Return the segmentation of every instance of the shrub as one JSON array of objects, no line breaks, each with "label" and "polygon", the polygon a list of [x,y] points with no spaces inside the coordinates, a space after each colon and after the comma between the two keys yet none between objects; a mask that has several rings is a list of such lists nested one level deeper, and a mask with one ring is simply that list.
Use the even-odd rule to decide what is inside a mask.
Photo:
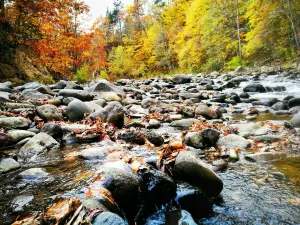
[{"label": "shrub", "polygon": [[238,67],[240,66],[244,67],[248,66],[247,65],[246,61],[245,61],[238,57],[233,57],[231,61],[227,63],[227,69],[230,70],[234,70]]},{"label": "shrub", "polygon": [[77,71],[75,75],[75,79],[80,83],[82,83],[90,80],[89,70],[89,66],[87,65],[85,65],[78,70]]}]

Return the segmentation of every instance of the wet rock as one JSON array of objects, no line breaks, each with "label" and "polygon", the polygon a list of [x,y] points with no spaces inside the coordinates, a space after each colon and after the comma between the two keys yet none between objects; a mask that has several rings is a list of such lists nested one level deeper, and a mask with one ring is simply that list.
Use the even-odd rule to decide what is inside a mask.
[{"label": "wet rock", "polygon": [[144,200],[148,207],[156,205],[157,206],[164,204],[168,202],[173,198],[176,196],[176,187],[175,183],[172,178],[165,174],[160,171],[150,168],[144,168],[138,171],[138,175],[141,179],[140,183],[141,183],[140,187],[142,194]]},{"label": "wet rock", "polygon": [[159,121],[155,119],[150,119],[147,126],[148,129],[158,129],[161,125]]},{"label": "wet rock", "polygon": [[188,152],[180,152],[176,159],[174,167],[172,171],[175,179],[190,183],[190,184],[198,187],[202,189],[208,196],[213,197],[218,196],[221,192],[223,188],[223,183],[221,179],[210,169],[208,165],[196,157],[194,153]]},{"label": "wet rock", "polygon": [[123,98],[125,97],[125,93],[122,88],[111,83],[105,80],[102,80],[93,85],[89,88],[86,90],[91,93],[96,93],[111,92],[116,93],[116,94],[121,96],[121,98]]},{"label": "wet rock", "polygon": [[42,99],[49,99],[53,97],[47,94],[44,94],[34,89],[27,89],[23,91],[22,92],[20,96],[20,99],[26,99],[24,100],[30,99],[28,100],[35,99],[35,100]]},{"label": "wet rock", "polygon": [[57,140],[61,140],[63,136],[63,132],[62,128],[58,125],[54,123],[50,123],[52,122],[45,124],[41,130],[41,132],[45,133],[51,136],[55,139]]},{"label": "wet rock", "polygon": [[178,74],[172,77],[172,81],[177,84],[181,84],[190,83],[191,81],[191,77],[188,75],[182,74]]},{"label": "wet rock", "polygon": [[250,161],[258,162],[273,161],[281,159],[285,157],[286,157],[287,154],[283,152],[260,152],[262,153],[257,153],[246,155],[245,158],[246,159]]},{"label": "wet rock", "polygon": [[60,146],[60,144],[53,138],[49,135],[41,132],[42,133],[37,134],[28,141],[20,150],[20,154],[26,156],[26,157],[30,157],[34,155],[38,155],[46,151],[53,149],[59,148]]},{"label": "wet rock", "polygon": [[171,123],[170,126],[175,127],[184,128],[188,128],[192,126],[194,124],[198,124],[201,122],[197,119],[189,118],[191,119],[188,119],[176,120]]},{"label": "wet rock", "polygon": [[32,195],[21,195],[16,197],[12,200],[11,204],[13,208],[13,211],[16,212],[20,212],[24,210],[24,207],[28,205],[34,198],[34,196]]},{"label": "wet rock", "polygon": [[27,83],[21,86],[16,87],[17,90],[22,91],[26,89],[35,89],[39,87],[40,85],[41,87],[41,84],[37,82],[29,82],[31,83]]},{"label": "wet rock", "polygon": [[7,92],[0,91],[0,101],[6,101],[10,100],[10,94],[11,93]]},{"label": "wet rock", "polygon": [[270,143],[275,142],[280,140],[280,138],[278,136],[274,135],[263,135],[261,136],[257,136],[253,138],[255,140],[253,141],[260,142],[265,142]]},{"label": "wet rock", "polygon": [[126,97],[122,102],[122,105],[126,105],[125,106],[127,105],[136,104],[138,103],[138,101],[130,97]]},{"label": "wet rock", "polygon": [[30,122],[26,119],[22,117],[7,117],[5,118],[0,118],[0,128],[3,128],[8,130],[13,129],[25,129],[29,127]]},{"label": "wet rock", "polygon": [[17,149],[19,149],[27,143],[31,138],[32,137],[27,137],[29,138],[26,138],[22,140],[17,143],[16,143],[14,147]]},{"label": "wet rock", "polygon": [[111,192],[113,197],[122,210],[124,211],[129,221],[132,221],[134,216],[135,216],[137,211],[136,207],[138,199],[139,187],[139,183],[136,177],[132,173],[125,171],[121,169],[110,167],[104,167],[102,175],[105,179],[103,182],[102,186],[107,189]]},{"label": "wet rock", "polygon": [[295,114],[291,120],[292,125],[297,128],[300,128],[300,112],[296,113],[298,114]]},{"label": "wet rock", "polygon": [[212,166],[213,164],[213,170],[216,171],[221,171],[227,169],[228,165],[228,162],[222,159],[217,160],[213,161]]},{"label": "wet rock", "polygon": [[12,92],[13,87],[12,83],[8,81],[9,82],[0,83],[0,91],[3,92]]},{"label": "wet rock", "polygon": [[217,144],[218,146],[226,148],[237,148],[246,149],[251,146],[251,143],[246,139],[241,136],[234,134],[229,134],[229,135],[221,137],[218,141]]},{"label": "wet rock", "polygon": [[78,157],[83,159],[88,160],[104,159],[106,155],[110,152],[117,151],[123,151],[122,147],[117,145],[115,146],[107,146],[91,148],[86,149],[79,152]]},{"label": "wet rock", "polygon": [[123,130],[118,134],[117,139],[122,140],[123,140],[128,143],[133,143],[141,145],[145,144],[145,138],[144,134],[140,131],[136,129],[129,129],[127,130]]},{"label": "wet rock", "polygon": [[174,114],[176,115],[173,114],[171,115],[170,116],[170,120],[173,121],[182,120],[183,118],[183,116],[179,114]]},{"label": "wet rock", "polygon": [[197,106],[195,110],[196,117],[197,116],[202,116],[208,119],[215,119],[220,118],[216,112],[206,105],[204,104],[200,104],[202,105]]},{"label": "wet rock", "polygon": [[48,104],[44,105],[42,105],[37,107],[37,111],[38,115],[46,121],[57,120],[62,120],[63,118],[62,114],[61,113],[56,106]]},{"label": "wet rock", "polygon": [[36,134],[34,133],[29,131],[23,130],[11,130],[7,132],[8,138],[10,144],[14,144],[24,139],[30,137],[32,137]]},{"label": "wet rock", "polygon": [[96,103],[92,101],[93,102],[84,102],[84,104],[86,104],[91,110],[92,111],[94,112],[98,110],[102,109],[102,107]]},{"label": "wet rock", "polygon": [[296,106],[300,106],[300,98],[293,98],[289,100],[288,103],[288,107],[291,108],[295,107]]},{"label": "wet rock", "polygon": [[48,87],[44,85],[42,85],[37,88],[35,90],[43,94],[50,95],[54,96],[55,94],[55,92],[54,92]]},{"label": "wet rock", "polygon": [[148,141],[156,146],[160,146],[164,144],[164,139],[160,134],[156,133],[153,131],[145,129],[142,129],[142,133],[148,140]]},{"label": "wet rock", "polygon": [[35,180],[49,176],[48,175],[48,174],[44,169],[40,168],[31,168],[29,169],[28,169],[20,173],[18,176],[25,180]]},{"label": "wet rock", "polygon": [[208,128],[210,129],[205,129],[200,132],[190,132],[186,134],[183,141],[186,145],[196,148],[204,148],[214,146],[218,140],[220,135],[220,132],[216,130],[212,129]]},{"label": "wet rock", "polygon": [[63,104],[65,105],[69,105],[69,103],[70,103],[74,100],[79,100],[79,99],[72,97],[65,97],[67,98],[63,98]]},{"label": "wet rock", "polygon": [[82,120],[85,116],[87,114],[91,113],[92,110],[83,102],[79,100],[74,100],[68,105],[66,113],[69,120],[72,121],[78,121]]},{"label": "wet rock", "polygon": [[101,213],[94,218],[92,222],[92,225],[127,225],[129,224],[118,215],[114,213],[106,211]]},{"label": "wet rock", "polygon": [[75,81],[68,81],[67,85],[66,85],[65,89],[72,89],[79,90],[83,90],[83,88],[79,85],[74,82]]},{"label": "wet rock", "polygon": [[11,111],[15,109],[33,109],[36,107],[33,104],[29,103],[20,103],[8,102],[4,102],[6,103],[2,103],[4,104],[0,106],[0,108],[5,109],[3,110]]},{"label": "wet rock", "polygon": [[240,98],[247,99],[251,96],[247,93],[245,92],[244,92],[240,94]]},{"label": "wet rock", "polygon": [[240,136],[246,137],[252,135],[256,136],[263,135],[267,134],[269,129],[263,126],[259,123],[249,123],[247,124],[233,124],[229,126],[230,128],[237,129]]},{"label": "wet rock", "polygon": [[187,106],[183,106],[181,110],[182,114],[187,117],[194,117],[195,113],[195,108],[193,107]]},{"label": "wet rock", "polygon": [[68,97],[73,97],[78,99],[82,101],[91,101],[93,98],[93,96],[89,93],[86,91],[80,90],[66,89],[62,89],[64,90],[60,90],[58,93],[59,96]]},{"label": "wet rock", "polygon": [[51,89],[64,89],[66,86],[68,82],[69,81],[61,80],[57,83],[57,84],[49,86]]},{"label": "wet rock", "polygon": [[246,92],[256,92],[263,93],[267,92],[266,88],[261,84],[255,83],[251,84],[250,84],[243,88],[243,91]]},{"label": "wet rock", "polygon": [[19,163],[13,159],[11,158],[2,158],[0,161],[0,174],[9,172],[19,169],[21,167]]},{"label": "wet rock", "polygon": [[177,191],[175,200],[179,203],[181,209],[183,209],[187,211],[192,214],[193,217],[197,218],[201,218],[209,216],[212,211],[212,205],[209,199],[205,193],[200,189],[187,183],[180,183],[178,184],[177,185]]},{"label": "wet rock", "polygon": [[293,115],[298,113],[299,111],[300,113],[300,106],[294,106],[296,107],[292,107],[290,110],[289,108],[289,112]]},{"label": "wet rock", "polygon": [[146,114],[146,110],[142,107],[139,105],[132,105],[127,111],[129,115],[140,114]]},{"label": "wet rock", "polygon": [[274,106],[273,104],[271,108],[274,110],[278,111],[281,110],[286,110],[287,108],[287,103],[285,102],[278,102],[274,104]]},{"label": "wet rock", "polygon": [[91,102],[94,103],[102,107],[105,107],[107,105],[107,101],[106,101],[103,99],[97,99],[99,100],[95,100]]},{"label": "wet rock", "polygon": [[143,99],[141,103],[141,106],[144,108],[149,108],[150,106],[154,106],[162,104],[161,102],[156,99],[146,98],[147,99]]},{"label": "wet rock", "polygon": [[124,113],[125,111],[122,105],[118,102],[109,102],[104,108],[97,111],[93,113],[89,116],[90,118],[95,119],[98,117],[99,117],[104,121],[110,123],[112,123],[119,128],[122,128],[124,124],[124,117],[125,117]]}]

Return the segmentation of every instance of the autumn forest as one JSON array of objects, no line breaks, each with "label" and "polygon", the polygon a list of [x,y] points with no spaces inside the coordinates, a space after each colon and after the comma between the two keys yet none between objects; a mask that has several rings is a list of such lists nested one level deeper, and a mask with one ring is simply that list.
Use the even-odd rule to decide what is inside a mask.
[{"label": "autumn forest", "polygon": [[232,70],[239,66],[245,66],[252,67],[279,62],[284,65],[291,63],[299,56],[300,48],[300,0],[168,0],[135,0],[133,4],[124,6],[121,0],[114,0],[114,7],[108,9],[105,17],[99,17],[91,26],[87,28],[89,8],[83,1],[74,0],[1,0],[0,48],[3,54],[8,47],[24,46],[34,52],[33,64],[45,66],[52,74],[58,74],[63,77],[75,78],[80,81],[90,80],[93,73],[110,80],[121,78],[137,78],[154,75],[178,73],[198,73],[203,71]]}]

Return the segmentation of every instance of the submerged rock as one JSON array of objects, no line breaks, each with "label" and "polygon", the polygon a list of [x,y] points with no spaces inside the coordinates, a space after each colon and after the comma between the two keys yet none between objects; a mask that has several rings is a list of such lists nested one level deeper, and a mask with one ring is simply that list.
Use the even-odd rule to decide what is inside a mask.
[{"label": "submerged rock", "polygon": [[40,168],[31,168],[29,169],[28,169],[20,173],[18,176],[25,180],[34,180],[46,177],[48,176],[48,174],[44,169]]},{"label": "submerged rock", "polygon": [[254,83],[252,84],[250,84],[243,88],[243,91],[246,92],[256,92],[263,93],[267,92],[267,90],[262,84]]},{"label": "submerged rock", "polygon": [[81,151],[78,155],[80,158],[88,160],[103,159],[109,152],[116,151],[123,151],[122,147],[120,146],[105,146],[101,147],[89,148]]},{"label": "submerged rock", "polygon": [[30,157],[34,155],[37,155],[49,150],[58,148],[61,146],[60,145],[54,138],[47,134],[42,132],[38,134],[37,134],[30,139],[20,150],[20,154],[27,157]]},{"label": "submerged rock", "polygon": [[19,169],[21,167],[19,163],[15,160],[11,158],[2,158],[0,161],[0,174],[9,172]]}]

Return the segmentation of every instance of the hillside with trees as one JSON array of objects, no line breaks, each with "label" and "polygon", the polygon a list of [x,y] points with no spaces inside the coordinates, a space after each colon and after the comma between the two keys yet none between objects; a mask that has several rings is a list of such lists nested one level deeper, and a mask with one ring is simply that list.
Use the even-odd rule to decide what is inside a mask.
[{"label": "hillside with trees", "polygon": [[[29,79],[37,77],[42,81],[51,82],[53,78],[64,77],[75,78],[82,81],[91,79],[96,71],[101,77],[113,80],[120,78],[136,78],[163,74],[186,73],[197,73],[205,71],[224,70],[234,70],[238,65],[254,67],[275,63],[286,66],[294,63],[299,56],[300,46],[300,0],[264,0],[260,1],[254,0],[168,0],[135,0],[132,5],[124,6],[121,0],[115,0],[113,9],[107,9],[106,17],[99,17],[89,29],[85,27],[88,20],[89,7],[82,1],[74,0],[25,0],[11,1],[1,0],[1,42],[0,46],[1,54],[0,63],[5,64],[2,68],[1,77],[7,77],[9,72],[20,64],[19,60],[10,60],[17,55],[20,48],[24,49],[35,69],[40,70]],[[43,73],[47,78],[43,79]]]}]

